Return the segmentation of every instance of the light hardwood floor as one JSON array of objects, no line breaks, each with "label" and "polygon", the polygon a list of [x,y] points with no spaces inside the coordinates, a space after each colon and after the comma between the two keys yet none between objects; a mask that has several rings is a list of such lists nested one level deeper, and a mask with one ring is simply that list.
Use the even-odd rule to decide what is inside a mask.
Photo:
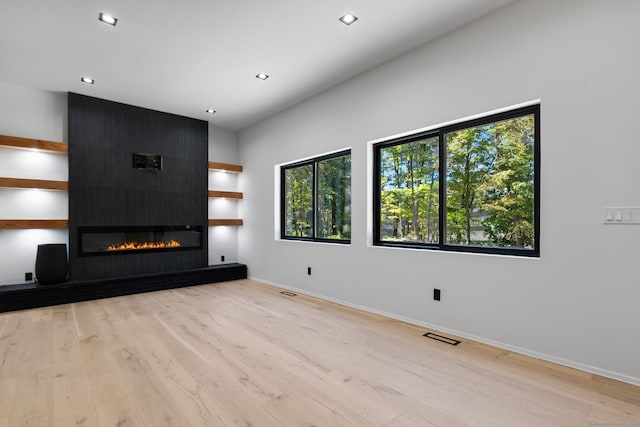
[{"label": "light hardwood floor", "polygon": [[640,388],[465,340],[456,347],[422,337],[423,328],[300,295],[290,298],[279,293],[280,289],[248,280],[187,288],[0,314],[0,427],[11,426],[255,426],[491,426],[564,426],[640,426]]}]

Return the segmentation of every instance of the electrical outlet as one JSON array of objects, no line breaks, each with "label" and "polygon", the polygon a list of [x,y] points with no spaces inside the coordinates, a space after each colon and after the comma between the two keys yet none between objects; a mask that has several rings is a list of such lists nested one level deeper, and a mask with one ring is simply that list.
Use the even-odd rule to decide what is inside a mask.
[{"label": "electrical outlet", "polygon": [[441,290],[439,289],[434,288],[433,291],[433,299],[436,301],[440,301],[441,299]]},{"label": "electrical outlet", "polygon": [[26,272],[25,275],[25,281],[32,281],[33,279],[33,273],[31,272]]},{"label": "electrical outlet", "polygon": [[308,267],[307,270],[307,274],[310,275],[311,275],[311,267]]}]

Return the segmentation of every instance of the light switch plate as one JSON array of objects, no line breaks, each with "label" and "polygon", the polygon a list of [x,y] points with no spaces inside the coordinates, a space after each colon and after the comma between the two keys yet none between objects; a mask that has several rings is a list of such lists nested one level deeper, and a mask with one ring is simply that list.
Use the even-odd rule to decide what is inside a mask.
[{"label": "light switch plate", "polygon": [[604,215],[603,220],[604,224],[640,224],[640,207],[605,207],[604,210]]}]

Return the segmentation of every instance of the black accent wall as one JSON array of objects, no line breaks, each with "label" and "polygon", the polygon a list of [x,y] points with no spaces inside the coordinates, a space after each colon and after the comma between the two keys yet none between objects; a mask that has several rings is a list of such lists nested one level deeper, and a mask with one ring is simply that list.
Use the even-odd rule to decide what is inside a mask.
[{"label": "black accent wall", "polygon": [[[68,94],[69,139],[69,242],[70,279],[75,280],[100,279],[142,274],[176,271],[204,267],[208,264],[207,229],[207,190],[208,122],[99,99],[72,93]],[[202,249],[168,252],[130,253],[107,256],[78,256],[78,227],[99,226],[148,226],[180,225],[200,225],[205,233]],[[162,172],[132,168],[132,156],[133,152],[162,155]]]}]

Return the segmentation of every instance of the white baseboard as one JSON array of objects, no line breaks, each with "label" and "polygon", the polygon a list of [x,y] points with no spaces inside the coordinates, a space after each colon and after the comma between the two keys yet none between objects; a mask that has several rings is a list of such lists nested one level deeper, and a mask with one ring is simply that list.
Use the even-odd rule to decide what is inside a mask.
[{"label": "white baseboard", "polygon": [[640,378],[638,378],[573,361],[524,348],[507,344],[490,339],[456,330],[398,315],[356,304],[297,288],[284,285],[260,278],[256,277],[249,277],[249,279],[310,296],[367,312],[402,321],[411,324],[447,333],[502,349],[576,369],[634,385],[640,386]]}]

